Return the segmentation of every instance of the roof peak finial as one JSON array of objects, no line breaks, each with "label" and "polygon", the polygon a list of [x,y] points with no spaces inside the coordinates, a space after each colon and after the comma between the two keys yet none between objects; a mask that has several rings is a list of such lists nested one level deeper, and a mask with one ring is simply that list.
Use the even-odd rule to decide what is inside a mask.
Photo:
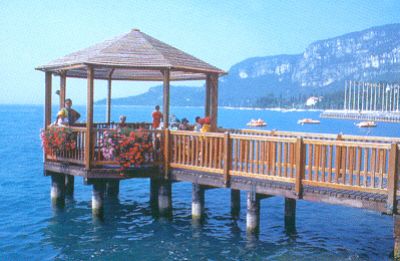
[{"label": "roof peak finial", "polygon": [[140,29],[136,28],[133,28],[132,31],[135,31],[140,32]]}]

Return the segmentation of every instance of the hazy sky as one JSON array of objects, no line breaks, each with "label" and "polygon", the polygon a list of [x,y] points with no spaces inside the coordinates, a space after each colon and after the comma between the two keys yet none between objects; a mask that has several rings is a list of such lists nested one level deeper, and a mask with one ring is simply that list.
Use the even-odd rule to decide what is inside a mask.
[{"label": "hazy sky", "polygon": [[[20,103],[41,104],[44,99],[44,73],[33,69],[37,66],[44,64],[54,59],[137,28],[146,33],[227,71],[234,64],[248,57],[300,53],[313,41],[334,37],[346,33],[365,29],[372,26],[400,22],[400,0],[329,0],[275,0],[219,1],[215,0],[183,1],[133,1],[83,1],[22,1],[0,1],[0,103]],[[113,90],[113,97],[135,95],[158,83],[116,83]],[[67,79],[67,96],[72,98],[77,103],[83,104],[86,99],[86,81]],[[102,81],[95,81],[95,100],[106,97],[106,84]],[[57,89],[60,79],[53,77],[53,89]]]}]

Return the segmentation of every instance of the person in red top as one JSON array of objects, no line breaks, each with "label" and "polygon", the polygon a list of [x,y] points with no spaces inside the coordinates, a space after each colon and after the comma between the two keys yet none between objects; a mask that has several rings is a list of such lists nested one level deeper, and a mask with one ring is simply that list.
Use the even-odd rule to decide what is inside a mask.
[{"label": "person in red top", "polygon": [[160,125],[161,120],[163,116],[163,115],[160,111],[160,107],[158,104],[156,107],[155,105],[155,110],[152,114],[153,121],[152,125],[153,129],[157,129]]}]

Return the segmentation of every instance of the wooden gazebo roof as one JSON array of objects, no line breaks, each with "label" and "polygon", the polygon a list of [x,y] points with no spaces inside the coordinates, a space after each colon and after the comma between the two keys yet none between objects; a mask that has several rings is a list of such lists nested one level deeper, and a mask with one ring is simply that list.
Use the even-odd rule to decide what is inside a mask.
[{"label": "wooden gazebo roof", "polygon": [[137,29],[133,29],[128,33],[70,54],[55,60],[45,65],[37,67],[36,69],[57,74],[65,73],[66,77],[87,78],[87,66],[92,66],[94,71],[94,78],[99,79],[116,80],[163,81],[163,75],[161,71],[166,69],[170,71],[170,80],[199,80],[206,79],[206,74],[214,74],[221,75],[226,73],[222,70],[217,68],[199,59],[154,38],[142,32]]}]

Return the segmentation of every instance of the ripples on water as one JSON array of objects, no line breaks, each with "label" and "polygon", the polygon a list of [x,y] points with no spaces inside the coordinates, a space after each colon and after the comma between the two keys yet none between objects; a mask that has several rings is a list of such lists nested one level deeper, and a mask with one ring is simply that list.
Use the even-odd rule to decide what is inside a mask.
[{"label": "ripples on water", "polygon": [[[261,200],[261,231],[258,238],[247,238],[245,231],[245,218],[246,210],[245,193],[242,193],[240,217],[236,220],[231,218],[229,189],[215,189],[206,191],[206,218],[201,226],[191,223],[191,183],[173,183],[173,218],[169,220],[153,217],[149,202],[149,181],[144,179],[130,180],[121,182],[120,197],[118,201],[107,201],[104,221],[94,220],[90,211],[91,187],[83,185],[80,178],[75,179],[75,198],[68,200],[64,210],[53,210],[50,205],[50,179],[43,176],[42,157],[38,131],[42,125],[42,108],[37,106],[0,106],[3,124],[0,139],[0,154],[3,159],[0,163],[0,260],[189,260],[344,260],[387,259],[392,248],[392,222],[391,217],[368,211],[337,206],[298,201],[296,217],[296,232],[285,233],[283,213],[285,199],[278,197]],[[269,124],[269,128],[287,130],[361,134],[359,129],[355,129],[351,121],[322,120],[320,126],[303,128],[295,124],[298,118],[318,116],[318,112],[295,112],[287,113],[264,111],[248,111],[220,110],[220,124],[227,127],[242,127],[251,118],[264,118]],[[128,115],[128,119],[146,120],[152,108],[134,107],[115,107],[113,116],[116,120],[119,114]],[[373,130],[373,135],[392,136],[397,135],[396,124],[381,124],[379,128]],[[198,108],[189,108],[184,110],[188,115],[176,115],[180,117],[200,115],[202,110]],[[103,119],[104,107],[95,107],[97,121]],[[172,112],[182,110],[172,108]]]}]

